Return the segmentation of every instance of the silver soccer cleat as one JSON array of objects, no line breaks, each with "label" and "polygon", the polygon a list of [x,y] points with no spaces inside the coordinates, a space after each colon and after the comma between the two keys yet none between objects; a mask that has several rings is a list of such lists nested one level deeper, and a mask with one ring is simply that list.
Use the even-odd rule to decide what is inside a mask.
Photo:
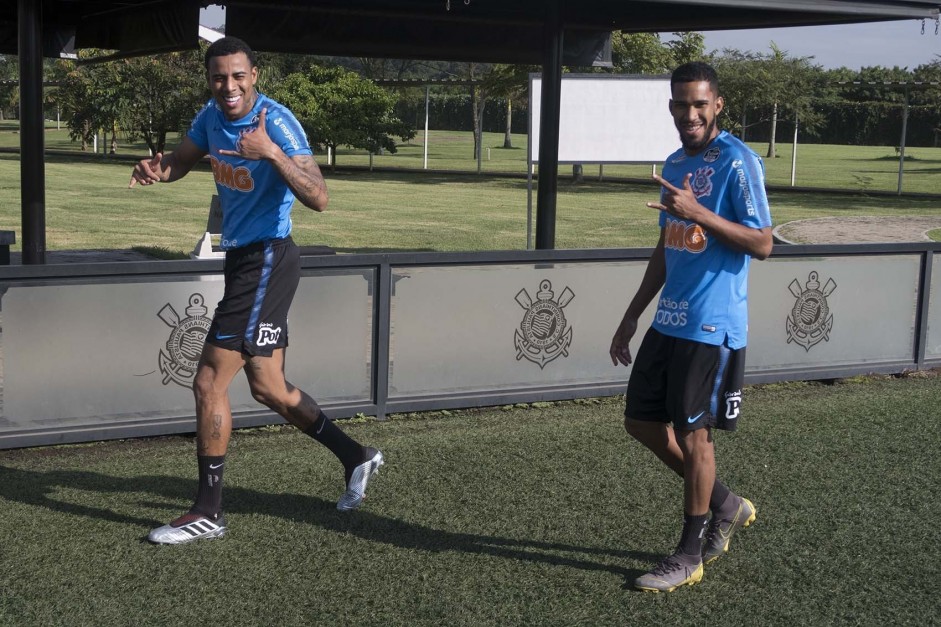
[{"label": "silver soccer cleat", "polygon": [[367,485],[372,476],[378,472],[380,466],[384,464],[383,454],[378,449],[368,448],[367,453],[368,459],[355,468],[347,484],[347,489],[338,500],[337,507],[338,511],[348,511],[358,508],[364,499]]}]

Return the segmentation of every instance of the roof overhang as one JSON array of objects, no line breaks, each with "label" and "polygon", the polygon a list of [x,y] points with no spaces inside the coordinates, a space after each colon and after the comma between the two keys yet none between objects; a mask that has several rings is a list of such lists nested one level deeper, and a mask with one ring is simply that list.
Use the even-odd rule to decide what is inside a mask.
[{"label": "roof overhang", "polygon": [[[569,44],[589,43],[599,34],[615,30],[634,32],[680,31],[815,25],[938,17],[939,0],[493,0],[227,0],[227,33],[242,37],[258,50],[322,54],[540,63],[544,28],[549,4],[561,2],[561,18]],[[191,49],[198,45],[198,10],[215,2],[211,0],[40,0],[45,39],[74,39],[74,47],[111,49],[123,54],[146,54],[169,50]],[[0,53],[17,53],[17,1],[0,5]],[[49,43],[47,53],[60,46]]]}]

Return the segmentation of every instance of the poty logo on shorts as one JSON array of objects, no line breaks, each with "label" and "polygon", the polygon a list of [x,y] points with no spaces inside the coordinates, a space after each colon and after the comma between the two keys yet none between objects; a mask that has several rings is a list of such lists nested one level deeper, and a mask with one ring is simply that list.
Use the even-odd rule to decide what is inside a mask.
[{"label": "poty logo on shorts", "polygon": [[159,352],[158,363],[160,371],[164,376],[162,383],[166,385],[171,381],[183,387],[191,387],[206,336],[210,327],[210,320],[206,315],[208,311],[204,304],[204,297],[197,292],[190,296],[188,306],[185,310],[186,317],[181,319],[169,302],[156,315],[173,330],[166,344],[166,353],[162,348]]},{"label": "poty logo on shorts", "polygon": [[737,391],[724,393],[725,403],[726,403],[725,418],[728,420],[734,420],[738,418],[740,414],[740,409],[742,398],[742,390],[735,390]]},{"label": "poty logo on shorts", "polygon": [[272,324],[268,323],[262,323],[259,325],[258,338],[255,345],[259,346],[272,345],[277,344],[282,330],[280,327],[274,328]]}]

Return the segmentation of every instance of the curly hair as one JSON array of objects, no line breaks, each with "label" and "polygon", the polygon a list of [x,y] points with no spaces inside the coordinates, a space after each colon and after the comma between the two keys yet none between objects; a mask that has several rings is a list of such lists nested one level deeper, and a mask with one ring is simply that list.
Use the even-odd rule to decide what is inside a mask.
[{"label": "curly hair", "polygon": [[236,37],[226,36],[212,43],[206,51],[204,59],[204,64],[207,70],[208,70],[211,59],[215,57],[227,56],[233,54],[242,53],[246,54],[251,67],[256,67],[256,60],[255,53],[246,42]]}]

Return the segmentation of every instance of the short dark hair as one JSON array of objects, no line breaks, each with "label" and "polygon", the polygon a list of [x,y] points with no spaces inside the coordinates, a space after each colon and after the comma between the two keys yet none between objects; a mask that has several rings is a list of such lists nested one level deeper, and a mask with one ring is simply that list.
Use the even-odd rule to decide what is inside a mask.
[{"label": "short dark hair", "polygon": [[683,64],[677,67],[673,72],[671,76],[671,88],[678,83],[684,83],[705,81],[709,82],[711,88],[717,96],[719,92],[719,82],[717,72],[712,66],[707,63],[698,61]]},{"label": "short dark hair", "polygon": [[251,67],[256,67],[256,61],[255,54],[247,43],[236,37],[230,36],[226,36],[212,43],[206,51],[204,61],[205,69],[209,69],[210,60],[215,57],[226,56],[239,53],[245,53],[247,57]]}]

